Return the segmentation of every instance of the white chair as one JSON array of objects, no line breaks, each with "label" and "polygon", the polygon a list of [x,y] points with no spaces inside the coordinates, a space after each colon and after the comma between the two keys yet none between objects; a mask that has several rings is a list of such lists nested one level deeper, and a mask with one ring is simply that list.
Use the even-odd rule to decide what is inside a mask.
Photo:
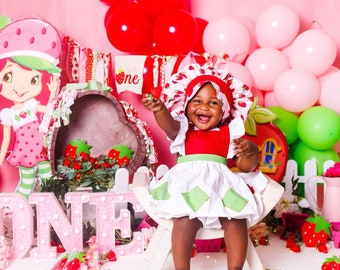
[{"label": "white chair", "polygon": [[[149,204],[150,196],[148,175],[146,170],[140,169],[134,174],[133,183],[133,188],[136,198],[149,216],[159,224],[144,254],[145,259],[148,263],[147,270],[162,270],[168,256],[171,252],[171,242],[172,220],[168,220],[157,216],[154,210]],[[284,189],[281,185],[268,177],[268,182],[267,186],[263,192],[262,197],[264,208],[263,213],[259,220],[259,221],[269,213],[280,199],[283,193]],[[246,260],[251,270],[262,270],[264,269],[251,240],[249,240]],[[208,229],[202,228],[197,232],[196,239],[212,239],[223,238],[224,233],[222,229]],[[160,167],[161,175],[166,171],[166,167]]]}]

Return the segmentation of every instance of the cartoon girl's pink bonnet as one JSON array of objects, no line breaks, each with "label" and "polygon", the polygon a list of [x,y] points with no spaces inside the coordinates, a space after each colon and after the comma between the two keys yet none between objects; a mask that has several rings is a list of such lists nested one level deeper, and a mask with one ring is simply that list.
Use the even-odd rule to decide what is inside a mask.
[{"label": "cartoon girl's pink bonnet", "polygon": [[9,58],[22,65],[37,70],[45,70],[50,73],[59,73],[61,70],[57,66],[59,57],[62,50],[62,44],[60,36],[57,30],[53,26],[46,22],[38,19],[22,19],[8,24],[0,30],[0,59]]},{"label": "cartoon girl's pink bonnet", "polygon": [[240,117],[245,120],[252,102],[252,95],[248,87],[243,83],[235,78],[225,69],[218,69],[210,63],[203,64],[205,65],[195,64],[190,64],[186,66],[179,72],[172,75],[165,85],[162,94],[161,98],[170,112],[174,116],[184,114],[188,101],[195,95],[202,85],[208,82],[212,83],[217,92],[217,96],[222,102],[222,106],[223,114],[222,121],[224,121],[230,116],[231,118]]}]

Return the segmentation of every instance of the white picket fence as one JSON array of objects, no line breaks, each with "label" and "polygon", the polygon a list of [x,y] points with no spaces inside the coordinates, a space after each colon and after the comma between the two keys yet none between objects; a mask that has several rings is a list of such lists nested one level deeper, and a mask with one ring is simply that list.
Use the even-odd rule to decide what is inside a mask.
[{"label": "white picket fence", "polygon": [[[318,205],[318,200],[320,203],[320,195],[318,191],[318,185],[322,184],[321,189],[325,193],[325,184],[321,175],[317,175],[317,165],[315,161],[311,160],[306,161],[304,167],[304,175],[298,175],[298,166],[295,160],[288,160],[286,169],[284,177],[282,181],[285,186],[285,190],[290,193],[292,192],[292,177],[294,180],[298,178],[298,182],[304,184],[304,189],[305,199],[309,202],[311,206],[310,208],[317,212],[322,205]],[[325,162],[323,168],[323,172],[324,172],[335,163],[330,160]]]}]

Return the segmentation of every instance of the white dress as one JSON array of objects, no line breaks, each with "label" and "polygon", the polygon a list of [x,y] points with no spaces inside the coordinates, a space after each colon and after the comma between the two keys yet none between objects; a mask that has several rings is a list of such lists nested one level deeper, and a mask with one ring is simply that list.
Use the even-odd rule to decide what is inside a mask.
[{"label": "white dress", "polygon": [[[202,223],[204,228],[221,228],[219,217],[235,218],[238,219],[247,218],[249,227],[256,223],[263,210],[261,194],[267,183],[267,178],[259,171],[248,173],[236,173],[231,171],[226,165],[226,158],[230,158],[234,155],[231,146],[230,141],[243,135],[244,129],[243,123],[241,119],[234,119],[229,125],[229,132],[230,138],[222,138],[226,131],[216,129],[208,132],[213,134],[206,135],[204,131],[198,131],[208,138],[202,143],[199,135],[192,145],[196,146],[200,146],[208,143],[208,153],[200,152],[202,147],[189,147],[192,148],[199,148],[198,153],[188,155],[184,152],[189,152],[189,148],[184,145],[186,138],[191,138],[187,132],[196,132],[189,128],[186,116],[178,116],[177,119],[181,124],[180,132],[176,138],[171,144],[170,148],[173,153],[179,153],[181,156],[178,160],[177,164],[170,169],[161,179],[153,179],[150,186],[152,197],[152,203],[156,208],[156,212],[162,217],[169,219],[175,217],[189,216],[191,218],[198,218]],[[220,156],[223,152],[228,153],[228,156]],[[220,154],[213,154],[218,151]],[[213,146],[217,143],[217,147]]]}]

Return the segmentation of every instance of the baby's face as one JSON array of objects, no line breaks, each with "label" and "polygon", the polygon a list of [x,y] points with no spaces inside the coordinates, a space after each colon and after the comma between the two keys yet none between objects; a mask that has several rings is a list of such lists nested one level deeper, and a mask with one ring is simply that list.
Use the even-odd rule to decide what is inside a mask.
[{"label": "baby's face", "polygon": [[215,89],[211,83],[205,83],[200,89],[192,99],[188,103],[186,112],[188,118],[198,129],[203,130],[209,130],[216,127],[221,121],[223,113],[221,101],[218,99],[217,94]]}]

